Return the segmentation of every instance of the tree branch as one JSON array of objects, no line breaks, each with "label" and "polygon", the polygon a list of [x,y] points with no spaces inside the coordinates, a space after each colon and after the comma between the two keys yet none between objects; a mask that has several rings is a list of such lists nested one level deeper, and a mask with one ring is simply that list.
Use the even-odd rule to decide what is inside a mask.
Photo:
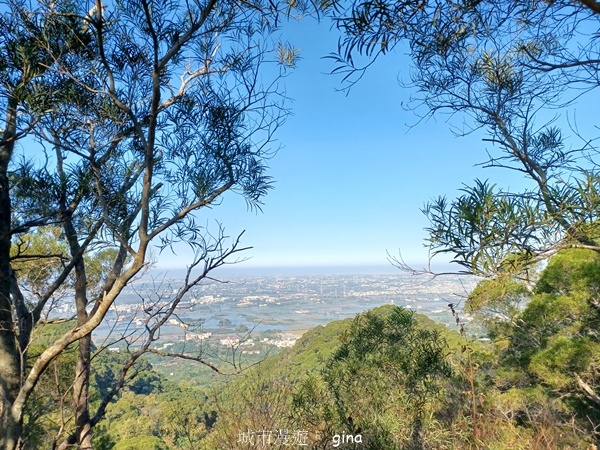
[{"label": "tree branch", "polygon": [[579,375],[576,372],[574,375],[578,386],[584,394],[585,398],[594,403],[598,406],[600,406],[600,398],[588,384],[583,381]]}]

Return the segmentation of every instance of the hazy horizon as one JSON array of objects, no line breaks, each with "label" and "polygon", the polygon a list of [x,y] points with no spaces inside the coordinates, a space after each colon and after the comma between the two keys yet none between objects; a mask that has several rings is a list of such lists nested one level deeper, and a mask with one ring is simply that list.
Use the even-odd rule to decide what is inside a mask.
[{"label": "hazy horizon", "polygon": [[[359,275],[382,274],[410,274],[394,266],[390,263],[386,265],[382,264],[375,265],[371,264],[323,265],[316,264],[310,265],[247,266],[242,263],[237,263],[220,267],[211,272],[211,276],[234,277],[273,276],[299,276],[322,275]],[[151,276],[162,275],[173,277],[179,277],[184,275],[186,267],[166,267],[158,266],[150,270]],[[441,272],[446,271],[451,271],[458,272],[460,267],[448,264],[439,264],[432,267],[432,270]],[[427,268],[427,263],[416,263],[412,265],[416,269]]]}]

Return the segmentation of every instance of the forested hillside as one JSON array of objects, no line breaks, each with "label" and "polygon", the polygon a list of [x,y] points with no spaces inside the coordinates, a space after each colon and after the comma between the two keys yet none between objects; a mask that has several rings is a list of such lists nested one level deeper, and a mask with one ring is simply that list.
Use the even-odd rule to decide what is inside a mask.
[{"label": "forested hillside", "polygon": [[[542,273],[534,291],[530,292],[522,285],[483,281],[469,298],[465,308],[476,314],[487,327],[492,341],[486,344],[468,338],[468,325],[462,334],[405,310],[387,305],[350,319],[308,332],[293,348],[271,358],[230,385],[218,397],[218,420],[205,448],[251,448],[240,431],[254,432],[255,439],[262,439],[261,431],[268,430],[271,441],[283,448],[274,431],[281,429],[307,432],[311,448],[332,448],[337,441],[342,448],[397,449],[470,448],[503,449],[593,449],[598,438],[594,424],[600,419],[597,393],[600,350],[596,334],[600,317],[596,300],[599,262],[596,253],[585,250],[570,250],[556,256]],[[360,436],[360,444],[340,441],[348,436]]]},{"label": "forested hillside", "polygon": [[[272,356],[224,384],[220,382],[202,389],[178,386],[157,375],[147,363],[138,364],[136,376],[119,399],[110,404],[94,445],[103,449],[223,449],[284,448],[293,442],[306,444],[307,448],[428,449],[492,448],[497,449],[592,448],[596,439],[593,423],[598,420],[597,374],[600,354],[596,333],[600,319],[595,301],[600,263],[596,253],[586,250],[570,250],[557,255],[541,273],[535,291],[529,292],[522,286],[482,281],[469,298],[465,308],[476,314],[487,327],[493,341],[483,343],[469,338],[468,323],[462,334],[421,315],[389,305],[306,332],[292,347]],[[114,383],[120,359],[128,359],[120,353],[102,354],[94,361],[96,376],[92,391],[101,394]],[[43,421],[27,423],[31,441],[43,442],[43,435],[55,433],[60,409],[47,403]],[[55,375],[74,363],[66,352],[56,366]],[[53,396],[50,375],[42,398]],[[502,317],[491,311],[508,311]]]}]

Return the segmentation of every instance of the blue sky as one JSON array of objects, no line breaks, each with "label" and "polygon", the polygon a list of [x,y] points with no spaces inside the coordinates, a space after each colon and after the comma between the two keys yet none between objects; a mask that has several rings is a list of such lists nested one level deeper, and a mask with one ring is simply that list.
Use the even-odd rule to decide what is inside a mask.
[{"label": "blue sky", "polygon": [[[440,195],[455,198],[464,183],[470,184],[474,178],[489,179],[503,188],[519,190],[526,184],[521,174],[500,169],[484,169],[476,165],[484,161],[490,144],[482,141],[482,132],[459,138],[452,133],[451,125],[460,126],[464,117],[439,116],[419,123],[418,115],[405,109],[413,90],[399,86],[399,80],[409,80],[411,61],[400,49],[378,60],[349,92],[342,92],[342,76],[330,75],[336,64],[325,57],[337,48],[338,32],[325,23],[318,24],[313,18],[284,25],[279,33],[282,42],[289,42],[300,50],[300,59],[296,68],[283,81],[292,114],[276,135],[280,150],[269,163],[275,187],[265,198],[262,212],[250,211],[241,196],[229,192],[215,208],[198,212],[198,219],[215,232],[219,221],[231,237],[245,231],[241,244],[254,247],[241,256],[249,259],[238,266],[239,270],[269,267],[303,267],[378,266],[393,270],[387,254],[398,255],[400,250],[405,260],[419,268],[427,263],[427,250],[424,246],[426,219],[420,210],[426,202]],[[571,124],[576,121],[584,136],[596,136],[597,97],[593,94],[585,96],[569,113]],[[193,259],[187,247],[177,246],[173,255],[168,249],[161,253],[155,252],[156,266],[160,269],[183,267]],[[572,134],[564,120],[558,123],[567,135]],[[28,144],[21,144],[25,152]]]},{"label": "blue sky", "polygon": [[[470,184],[474,178],[489,179],[503,187],[517,190],[525,186],[521,174],[500,169],[484,169],[475,165],[484,161],[489,144],[482,142],[481,132],[458,138],[451,132],[451,125],[460,126],[463,118],[440,116],[419,123],[418,116],[405,108],[413,91],[400,86],[399,80],[409,80],[411,62],[401,49],[378,60],[348,93],[339,90],[343,87],[341,76],[331,75],[336,63],[325,57],[337,48],[338,33],[326,24],[307,19],[284,25],[279,33],[282,42],[289,42],[300,50],[300,59],[296,68],[282,81],[292,114],[276,135],[279,151],[269,163],[275,187],[265,198],[262,212],[250,211],[241,196],[227,192],[220,204],[211,209],[199,212],[198,219],[215,232],[219,221],[231,237],[245,231],[241,244],[254,247],[241,256],[249,259],[238,266],[238,270],[271,267],[303,267],[378,266],[393,270],[387,258],[400,252],[406,261],[420,268],[427,263],[427,250],[424,246],[426,219],[420,210],[426,202],[442,194],[454,199],[464,183]],[[187,247],[177,246],[173,255],[169,249],[154,255],[158,269],[183,267],[193,259]],[[592,125],[596,113],[595,96],[586,95],[587,105],[578,106],[578,124],[583,128]]]},{"label": "blue sky", "polygon": [[[330,75],[335,62],[322,58],[337,47],[337,33],[326,24],[308,20],[285,26],[281,32],[282,39],[299,48],[301,58],[296,69],[285,79],[286,93],[293,101],[288,104],[294,113],[276,135],[282,148],[270,162],[270,174],[275,180],[274,188],[264,200],[263,213],[248,211],[242,198],[230,194],[205,217],[208,223],[219,220],[231,236],[245,229],[243,243],[254,248],[245,254],[251,258],[239,267],[320,266],[389,266],[386,251],[397,255],[400,249],[406,261],[422,266],[427,260],[427,251],[423,244],[427,222],[420,209],[426,201],[439,195],[455,196],[462,185],[476,178],[501,177],[503,186],[519,187],[521,175],[474,167],[485,159],[485,145],[477,135],[455,138],[444,116],[411,127],[418,119],[414,112],[403,110],[411,91],[398,85],[398,78],[408,79],[410,60],[399,51],[378,61],[349,93],[339,92],[342,77]],[[177,258],[165,253],[157,256],[158,267],[173,267],[181,264],[184,249],[179,248]]]}]

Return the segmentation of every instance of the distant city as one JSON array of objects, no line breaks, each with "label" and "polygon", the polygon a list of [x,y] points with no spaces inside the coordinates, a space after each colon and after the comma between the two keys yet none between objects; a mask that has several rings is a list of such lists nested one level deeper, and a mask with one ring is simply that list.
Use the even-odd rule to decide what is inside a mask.
[{"label": "distant city", "polygon": [[[233,347],[250,331],[266,343],[280,347],[291,346],[303,332],[319,325],[324,325],[334,320],[348,318],[375,307],[387,304],[392,304],[425,314],[434,320],[452,326],[456,325],[448,307],[449,303],[460,304],[476,284],[476,278],[465,276],[415,276],[397,271],[393,273],[258,276],[244,277],[221,277],[220,281],[205,280],[185,295],[177,308],[177,312],[165,323],[161,331],[161,343],[168,345],[183,341],[210,341],[226,347]],[[141,279],[130,284],[119,297],[95,335],[97,343],[104,343],[123,335],[135,336],[143,333],[150,313],[166,308],[184,282],[183,275],[170,273],[168,278]],[[52,314],[56,316],[67,317],[75,314],[72,302],[64,302]]]}]

